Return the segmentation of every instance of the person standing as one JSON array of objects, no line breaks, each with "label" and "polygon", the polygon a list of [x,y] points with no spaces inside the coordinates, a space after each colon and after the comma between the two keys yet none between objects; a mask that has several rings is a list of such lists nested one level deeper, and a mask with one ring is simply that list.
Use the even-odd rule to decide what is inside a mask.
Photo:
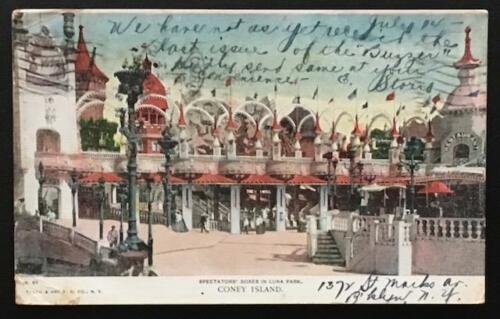
[{"label": "person standing", "polygon": [[250,233],[249,232],[249,223],[250,225],[249,221],[248,216],[245,216],[243,222],[243,229],[246,234]]},{"label": "person standing", "polygon": [[112,225],[110,230],[107,235],[107,239],[111,248],[116,247],[118,243],[119,234],[114,225]]},{"label": "person standing", "polygon": [[208,226],[207,228],[208,220],[208,214],[205,213],[207,212],[203,212],[201,215],[200,222],[201,233],[205,232],[208,233],[209,233]]}]

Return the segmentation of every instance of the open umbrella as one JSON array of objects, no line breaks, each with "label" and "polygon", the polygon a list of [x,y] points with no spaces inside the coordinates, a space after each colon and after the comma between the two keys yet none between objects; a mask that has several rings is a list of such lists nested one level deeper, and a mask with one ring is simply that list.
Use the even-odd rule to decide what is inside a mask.
[{"label": "open umbrella", "polygon": [[433,181],[435,182],[430,182],[422,189],[418,191],[418,194],[452,194],[453,192],[445,183],[438,181]]}]

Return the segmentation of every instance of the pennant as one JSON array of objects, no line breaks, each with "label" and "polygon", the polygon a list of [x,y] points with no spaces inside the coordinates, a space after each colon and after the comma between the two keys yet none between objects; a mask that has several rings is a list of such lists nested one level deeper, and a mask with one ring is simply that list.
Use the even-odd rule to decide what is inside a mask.
[{"label": "pennant", "polygon": [[275,84],[274,87],[274,92],[276,93],[278,90],[277,84]]},{"label": "pennant", "polygon": [[477,90],[468,94],[469,97],[477,97],[479,93],[479,90]]},{"label": "pennant", "polygon": [[210,91],[212,95],[212,97],[216,97],[216,88],[214,88],[214,89]]},{"label": "pennant", "polygon": [[334,103],[334,98],[333,97],[329,100],[328,104],[332,103],[333,101]]},{"label": "pennant", "polygon": [[134,52],[138,52],[139,51],[136,47],[132,47],[130,50]]},{"label": "pennant", "polygon": [[183,80],[183,78],[184,74],[182,73],[180,74],[178,74],[174,80],[173,84],[175,85],[179,82]]},{"label": "pennant", "polygon": [[257,99],[258,95],[257,91],[256,94],[255,92],[253,98],[256,99]]},{"label": "pennant", "polygon": [[432,98],[432,101],[434,105],[438,103],[441,99],[439,94],[437,95],[436,96]]},{"label": "pennant", "polygon": [[313,100],[316,99],[317,95],[318,97],[318,88],[317,86],[313,94],[312,98]]},{"label": "pennant", "polygon": [[362,105],[362,109],[364,109],[368,108],[368,102],[366,102]]},{"label": "pennant", "polygon": [[224,80],[224,84],[226,87],[231,86],[232,82],[232,77],[230,76],[226,77]]},{"label": "pennant", "polygon": [[355,89],[350,95],[349,93],[348,99],[351,100],[357,97],[357,89]]},{"label": "pennant", "polygon": [[390,93],[386,96],[386,101],[393,101],[395,98],[395,93],[394,91]]}]

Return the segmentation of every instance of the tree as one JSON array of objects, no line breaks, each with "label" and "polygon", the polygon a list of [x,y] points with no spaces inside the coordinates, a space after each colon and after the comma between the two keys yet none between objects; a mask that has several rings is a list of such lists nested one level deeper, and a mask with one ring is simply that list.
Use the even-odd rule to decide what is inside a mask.
[{"label": "tree", "polygon": [[389,151],[390,143],[392,138],[389,130],[373,129],[371,132],[370,137],[373,142],[374,140],[377,148],[372,149],[372,159],[387,159],[389,156]]},{"label": "tree", "polygon": [[118,127],[118,123],[111,122],[105,119],[95,119],[97,120],[92,119],[82,119],[79,121],[80,129],[81,146],[83,151],[93,150],[96,151],[100,150],[113,151],[119,151],[119,146],[115,145],[115,142],[113,138],[116,132]]}]

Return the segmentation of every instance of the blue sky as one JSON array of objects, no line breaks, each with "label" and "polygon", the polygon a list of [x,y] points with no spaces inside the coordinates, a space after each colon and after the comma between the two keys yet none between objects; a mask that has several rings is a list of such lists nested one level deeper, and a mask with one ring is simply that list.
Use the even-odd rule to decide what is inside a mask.
[{"label": "blue sky", "polygon": [[[111,79],[108,85],[107,114],[113,114],[112,110],[120,103],[114,99],[117,83],[112,74],[121,68],[121,64],[126,57],[131,61],[132,48],[145,44],[164,42],[182,47],[190,45],[195,39],[199,40],[197,47],[206,60],[220,58],[220,52],[231,46],[268,54],[228,53],[224,62],[237,64],[233,72],[248,76],[242,69],[248,63],[276,66],[285,58],[279,77],[308,78],[297,85],[278,85],[278,112],[285,113],[294,95],[300,93],[303,103],[322,113],[322,121],[328,123],[344,109],[350,113],[363,112],[363,117],[368,118],[382,112],[392,115],[399,104],[407,105],[401,115],[402,119],[421,113],[420,102],[439,93],[443,100],[457,83],[456,71],[451,65],[463,55],[464,29],[468,24],[472,29],[472,53],[483,62],[483,66],[477,69],[478,81],[486,88],[487,16],[483,11],[456,12],[428,11],[406,13],[400,12],[355,12],[351,11],[305,12],[230,13],[226,12],[199,13],[180,11],[77,11],[74,26],[83,25],[85,38],[91,51],[94,45],[98,50],[97,64]],[[31,30],[37,32],[42,24],[49,25],[57,39],[62,39],[62,17],[52,12],[43,11],[26,13],[25,20]],[[154,50],[155,45],[150,45],[150,55],[152,60],[163,65],[156,71],[167,86],[171,86],[175,75],[168,72],[181,54]],[[260,97],[267,95],[274,97],[273,84],[249,84],[234,80],[232,89],[233,99],[240,100],[257,92]],[[412,77],[407,82],[421,88],[382,88],[374,89],[378,73],[388,66],[394,74],[391,79]],[[343,69],[339,73],[323,72],[298,72],[296,66],[302,61],[305,49],[313,42],[306,65]],[[228,92],[221,81],[206,80],[202,88],[203,94],[209,96],[212,89],[217,88],[219,98]],[[122,34],[111,33],[113,22],[125,25],[133,21],[130,28]],[[248,31],[256,24],[260,28],[267,25],[278,30],[269,34]],[[217,25],[222,29],[236,25],[239,18],[243,19],[237,29],[221,34],[212,31]],[[377,45],[381,51],[378,57],[370,59],[367,49]],[[296,27],[304,33],[296,35],[286,52],[284,47]],[[408,61],[420,54],[431,57],[415,58],[410,70],[413,74],[405,73]],[[392,104],[385,101],[386,94],[396,91],[396,101]],[[191,30],[183,34],[172,32],[174,26],[187,27]],[[360,67],[360,71],[351,71],[347,80],[339,81],[338,76]],[[161,32],[159,28],[169,15],[168,25],[170,29]],[[346,97],[357,88],[357,98],[350,100]],[[198,33],[191,31],[196,23],[199,27],[204,26],[202,31]],[[360,107],[367,100],[370,108],[362,112]],[[139,30],[147,28],[143,33],[134,32],[137,23],[141,23]],[[319,94],[316,100],[311,99],[316,86]],[[214,67],[209,69],[222,74],[224,70]],[[172,89],[172,98],[177,99],[178,93]],[[403,57],[401,65],[397,66],[398,56]],[[369,30],[366,38],[358,37]],[[334,52],[342,42],[339,54]],[[267,77],[272,78],[277,76],[266,72]],[[321,49],[325,51],[331,54],[321,55]],[[437,44],[432,42],[439,35]],[[380,58],[384,51],[387,58]],[[329,104],[331,97],[336,101]],[[430,93],[425,91],[430,85]],[[327,34],[329,26],[332,33]]]}]

